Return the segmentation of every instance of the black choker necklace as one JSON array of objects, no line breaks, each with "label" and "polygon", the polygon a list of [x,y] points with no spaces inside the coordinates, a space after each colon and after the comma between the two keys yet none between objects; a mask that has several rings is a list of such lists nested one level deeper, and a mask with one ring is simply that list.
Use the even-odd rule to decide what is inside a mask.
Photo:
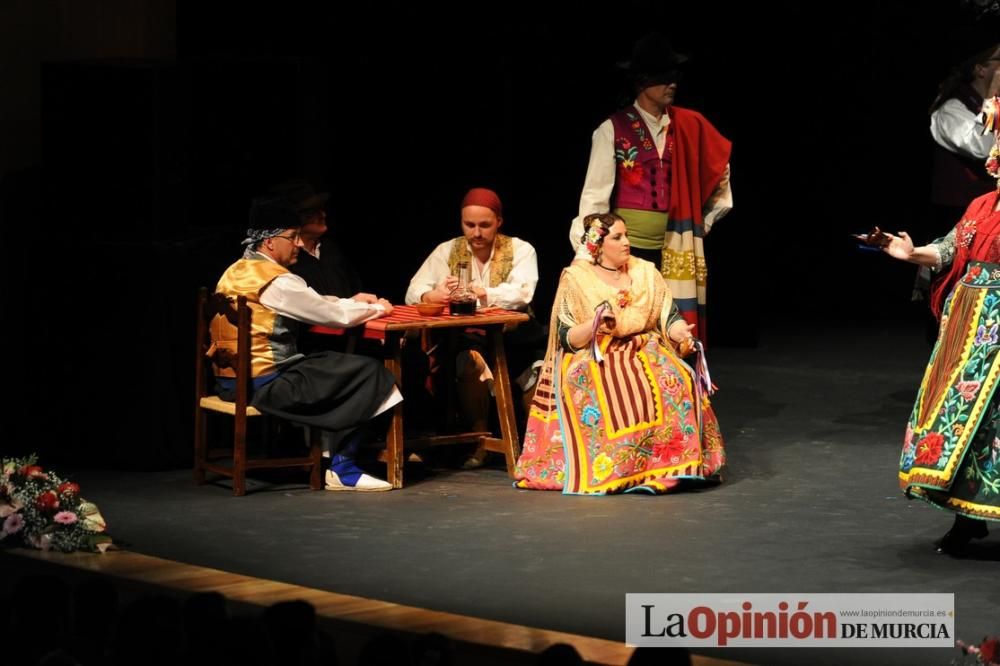
[{"label": "black choker necklace", "polygon": [[605,270],[612,272],[619,272],[619,268],[611,268],[607,267],[600,263],[595,264]]}]

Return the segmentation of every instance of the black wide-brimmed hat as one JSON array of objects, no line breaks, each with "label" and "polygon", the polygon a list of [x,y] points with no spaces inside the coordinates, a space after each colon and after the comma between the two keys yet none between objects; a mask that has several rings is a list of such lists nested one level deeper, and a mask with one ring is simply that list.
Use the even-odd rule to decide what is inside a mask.
[{"label": "black wide-brimmed hat", "polygon": [[292,202],[296,209],[300,213],[322,209],[326,204],[330,195],[325,192],[317,192],[313,186],[305,180],[297,179],[291,179],[283,182],[269,189],[267,194],[279,197],[283,197]]},{"label": "black wide-brimmed hat", "polygon": [[650,33],[641,38],[635,43],[630,60],[623,65],[632,80],[638,82],[658,82],[665,77],[669,79],[690,59],[687,55],[674,51],[666,37],[660,33]]},{"label": "black wide-brimmed hat", "polygon": [[303,224],[295,201],[286,196],[280,195],[265,195],[252,199],[248,223],[248,230],[272,230],[296,228]]}]

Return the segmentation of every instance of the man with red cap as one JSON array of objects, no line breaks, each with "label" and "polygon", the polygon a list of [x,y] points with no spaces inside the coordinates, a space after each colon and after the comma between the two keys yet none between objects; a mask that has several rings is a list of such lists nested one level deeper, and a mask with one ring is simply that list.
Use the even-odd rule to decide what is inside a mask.
[{"label": "man with red cap", "polygon": [[591,214],[613,212],[626,222],[632,254],[659,267],[683,318],[696,326],[692,334],[704,338],[707,276],[703,239],[714,223],[733,207],[729,182],[730,144],[701,113],[673,105],[687,56],[674,52],[665,37],[655,32],[637,41],[627,68],[637,94],[634,103],[610,116],[593,134],[591,154],[577,216],[571,224],[570,239],[579,261],[593,261],[582,242],[584,217]]},{"label": "man with red cap", "polygon": [[[463,198],[461,212],[461,226],[463,235],[439,244],[423,263],[410,282],[405,298],[406,303],[449,303],[457,293],[460,272],[464,269],[468,278],[467,289],[474,294],[477,307],[497,307],[510,310],[528,311],[538,280],[537,258],[534,248],[524,240],[498,233],[503,221],[501,200],[493,190],[473,187]],[[460,353],[456,366],[462,389],[459,393],[463,414],[474,430],[486,430],[489,390],[487,382],[492,379],[481,345],[471,344],[471,348]],[[534,360],[539,366],[544,353],[533,348],[544,347],[544,330],[533,320],[511,333],[517,340],[510,340],[509,359],[511,375],[521,379],[517,382],[527,393],[533,382]]]},{"label": "man with red cap", "polygon": [[477,298],[479,307],[497,307],[513,310],[526,310],[531,302],[538,279],[536,254],[534,248],[525,241],[498,233],[503,223],[502,205],[496,193],[486,188],[472,188],[462,200],[462,237],[440,243],[425,261],[411,281],[406,294],[406,303],[449,303],[453,291],[458,285],[458,265],[468,264],[471,272],[470,286]]}]

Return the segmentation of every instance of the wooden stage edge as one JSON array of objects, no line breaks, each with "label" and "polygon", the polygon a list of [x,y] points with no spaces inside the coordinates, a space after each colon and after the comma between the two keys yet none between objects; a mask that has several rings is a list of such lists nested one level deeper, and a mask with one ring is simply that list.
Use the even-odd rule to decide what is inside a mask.
[{"label": "wooden stage edge", "polygon": [[[21,548],[0,549],[0,560],[9,557],[23,558],[34,563],[110,577],[120,582],[160,588],[164,592],[184,595],[203,592],[218,592],[233,602],[262,608],[281,601],[304,600],[316,607],[317,622],[335,634],[361,631],[367,633],[386,631],[417,635],[436,631],[450,638],[460,647],[464,645],[479,650],[535,654],[556,643],[569,643],[575,647],[587,663],[614,666],[626,664],[633,650],[622,643],[596,638],[499,622],[336,593],[177,562],[123,550],[111,550],[104,554],[43,552]],[[692,655],[693,666],[731,666],[739,663]],[[10,560],[1,569],[9,571]]]}]

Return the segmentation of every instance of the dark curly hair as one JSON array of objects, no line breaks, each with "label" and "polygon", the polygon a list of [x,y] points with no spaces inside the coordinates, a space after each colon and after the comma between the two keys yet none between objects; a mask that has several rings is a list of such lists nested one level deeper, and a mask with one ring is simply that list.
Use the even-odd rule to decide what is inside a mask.
[{"label": "dark curly hair", "polygon": [[[604,239],[607,235],[614,224],[619,221],[624,222],[623,218],[612,213],[593,213],[586,215],[583,219],[584,232],[581,238],[581,243],[588,249],[596,263],[600,255]],[[597,229],[597,238],[591,238],[590,236],[592,227]]]}]

